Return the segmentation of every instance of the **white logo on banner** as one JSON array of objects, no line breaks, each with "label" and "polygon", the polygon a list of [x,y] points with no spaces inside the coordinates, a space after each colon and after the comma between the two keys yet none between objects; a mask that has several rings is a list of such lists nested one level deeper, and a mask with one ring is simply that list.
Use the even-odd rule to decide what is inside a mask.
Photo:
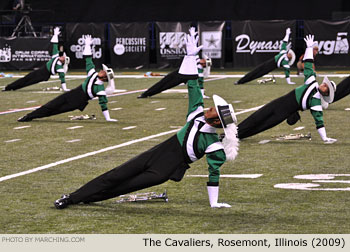
[{"label": "white logo on banner", "polygon": [[10,62],[11,60],[11,48],[12,47],[8,46],[6,47],[5,47],[1,49],[0,50],[0,62]]},{"label": "white logo on banner", "polygon": [[146,38],[144,37],[128,37],[126,38],[116,38],[116,43],[113,49],[114,49],[114,53],[118,55],[121,55],[125,53],[133,53],[146,52]]},{"label": "white logo on banner", "polygon": [[203,45],[203,47],[202,52],[210,58],[221,58],[222,56],[222,32],[220,31],[207,31],[201,33],[201,41]]},{"label": "white logo on banner", "polygon": [[349,43],[347,37],[348,33],[346,32],[338,32],[337,35],[336,40],[316,41],[318,45],[319,49],[319,54],[329,55],[334,54],[348,54],[349,52]]},{"label": "white logo on banner", "polygon": [[160,45],[160,53],[162,56],[171,55],[184,55],[186,54],[185,45],[185,37],[186,33],[182,32],[161,32],[159,33]]},{"label": "white logo on banner", "polygon": [[[241,34],[234,39],[237,43],[236,52],[239,53],[250,53],[251,55],[255,53],[260,53],[279,52],[282,45],[283,41],[275,40],[277,41],[251,41],[249,35],[245,34]],[[289,48],[291,47],[291,43],[289,43],[287,47]]]},{"label": "white logo on banner", "polygon": [[[80,37],[77,42],[79,44],[75,45],[71,45],[70,48],[71,52],[75,53],[75,57],[78,59],[82,59],[83,57],[83,52],[85,43],[83,38],[81,37]],[[97,51],[95,46],[101,46],[101,40],[100,38],[93,38],[92,45],[92,54],[93,58],[101,58],[102,56],[102,48],[100,47]]]}]

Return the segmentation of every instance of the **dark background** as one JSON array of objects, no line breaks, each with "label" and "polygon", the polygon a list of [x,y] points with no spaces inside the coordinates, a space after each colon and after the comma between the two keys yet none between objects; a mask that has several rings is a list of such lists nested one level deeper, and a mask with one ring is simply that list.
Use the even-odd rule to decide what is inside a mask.
[{"label": "dark background", "polygon": [[[349,16],[349,13],[341,14],[338,12],[350,12],[350,0],[293,0],[289,1],[283,0],[220,0],[212,1],[204,0],[200,1],[180,0],[167,1],[167,0],[136,1],[130,0],[61,0],[57,1],[47,0],[27,0],[26,3],[30,5],[33,10],[52,10],[52,13],[31,13],[32,22],[104,22],[157,21],[198,21],[221,20],[248,20],[301,19],[337,19]],[[0,0],[0,10],[11,9],[13,0]]]}]

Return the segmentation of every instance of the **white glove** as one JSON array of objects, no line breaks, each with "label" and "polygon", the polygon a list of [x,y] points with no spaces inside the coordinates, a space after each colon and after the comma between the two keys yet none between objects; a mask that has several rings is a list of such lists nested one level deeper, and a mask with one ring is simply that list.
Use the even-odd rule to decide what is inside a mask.
[{"label": "white glove", "polygon": [[67,83],[61,83],[62,90],[66,92],[70,91],[70,89],[67,89],[66,84]]},{"label": "white glove", "polygon": [[51,39],[50,42],[53,43],[58,43],[58,36],[60,33],[60,29],[59,27],[55,27],[54,30],[54,34]]},{"label": "white glove", "polygon": [[92,44],[92,40],[91,35],[85,35],[85,36],[83,35],[85,46],[83,51],[83,55],[88,56],[92,55],[91,44]]},{"label": "white glove", "polygon": [[190,36],[195,37],[197,37],[195,36],[199,33],[195,31],[195,27],[191,27],[189,30]]},{"label": "white glove", "polygon": [[59,27],[55,27],[54,30],[54,35],[58,35],[56,36],[60,35],[60,28]]},{"label": "white glove", "polygon": [[104,118],[105,116],[106,121],[115,122],[119,121],[116,119],[111,119],[109,113],[109,111],[108,110],[104,110],[103,112]]},{"label": "white glove", "polygon": [[229,204],[225,203],[220,203],[216,202],[218,201],[219,190],[219,186],[207,186],[208,193],[210,205],[213,208],[227,208],[232,207]]},{"label": "white glove", "polygon": [[193,56],[197,55],[200,50],[202,49],[203,45],[197,47],[198,39],[199,41],[199,36],[194,36],[197,34],[196,32],[190,35],[187,34],[186,39],[185,39],[187,55],[189,56]]},{"label": "white glove", "polygon": [[320,135],[322,140],[323,140],[325,144],[331,144],[337,141],[337,139],[329,138],[327,137],[325,127],[321,127],[323,128],[319,128],[318,131],[319,135]]},{"label": "white glove", "polygon": [[283,39],[284,42],[288,42],[289,41],[289,37],[291,33],[291,29],[289,28],[287,28],[286,31],[285,37]]},{"label": "white glove", "polygon": [[303,60],[305,60],[309,59],[313,60],[313,48],[316,44],[316,42],[314,42],[314,35],[307,35],[304,39],[304,40],[306,43],[307,48],[306,48]]},{"label": "white glove", "polygon": [[287,76],[286,80],[288,84],[295,84],[295,82],[292,82],[289,76],[288,78]]}]

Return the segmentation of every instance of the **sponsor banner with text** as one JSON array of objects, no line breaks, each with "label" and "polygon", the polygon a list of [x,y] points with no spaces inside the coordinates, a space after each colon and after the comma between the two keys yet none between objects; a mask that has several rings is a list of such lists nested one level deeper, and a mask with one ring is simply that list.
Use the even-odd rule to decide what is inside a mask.
[{"label": "sponsor banner with text", "polygon": [[51,59],[52,45],[49,38],[16,38],[12,39],[4,38],[0,38],[0,69],[9,70],[31,70],[40,67],[44,64]]},{"label": "sponsor banner with text", "polygon": [[160,67],[164,66],[179,67],[183,58],[186,53],[185,41],[185,37],[190,27],[190,22],[156,22],[156,37],[157,59],[157,63]]},{"label": "sponsor banner with text", "polygon": [[149,61],[149,23],[145,22],[140,23],[114,23],[110,24],[110,47],[111,63],[113,67],[118,67],[122,68],[129,67],[134,68],[143,66],[148,67]]},{"label": "sponsor banner with text", "polygon": [[202,58],[206,56],[212,59],[213,66],[220,67],[224,66],[224,50],[225,46],[224,41],[225,41],[224,37],[224,29],[225,21],[215,21],[211,22],[198,22],[198,29],[200,36],[199,44],[203,45],[202,54]]},{"label": "sponsor banner with text", "polygon": [[309,20],[304,22],[305,32],[304,30],[304,35],[313,34],[319,48],[319,52],[315,60],[316,65],[323,66],[350,66],[349,47],[350,24],[350,20],[333,22],[335,21],[315,20]]},{"label": "sponsor banner with text", "polygon": [[85,69],[85,61],[83,57],[84,42],[83,35],[91,35],[93,39],[92,50],[92,54],[93,60],[97,70],[102,68],[101,64],[105,63],[104,62],[105,55],[105,25],[101,23],[68,23],[66,26],[66,30],[65,53],[69,56],[71,61],[70,68],[74,68]]},{"label": "sponsor banner with text", "polygon": [[289,46],[294,50],[296,22],[294,20],[290,21],[279,20],[273,21],[256,21],[249,20],[245,21],[233,21],[231,26],[232,28],[233,54],[233,67],[254,67],[273,57],[279,53],[287,28],[291,28],[292,32]]}]

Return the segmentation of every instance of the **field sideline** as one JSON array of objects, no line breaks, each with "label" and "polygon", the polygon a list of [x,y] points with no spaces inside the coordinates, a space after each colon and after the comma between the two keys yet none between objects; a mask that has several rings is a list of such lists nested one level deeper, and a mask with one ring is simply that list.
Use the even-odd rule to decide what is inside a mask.
[{"label": "field sideline", "polygon": [[[52,99],[61,92],[43,90],[48,87],[60,86],[57,78],[13,92],[0,92],[1,101],[0,108],[0,147],[2,159],[0,166],[0,192],[2,196],[0,228],[0,233],[123,233],[127,234],[150,233],[288,233],[350,233],[350,213],[348,200],[350,191],[349,165],[350,134],[348,130],[350,111],[349,96],[331,106],[323,113],[328,136],[339,139],[337,143],[330,145],[323,144],[314,126],[313,119],[308,111],[301,113],[302,121],[291,127],[285,123],[241,142],[239,154],[234,163],[227,163],[222,167],[219,200],[233,205],[228,209],[213,209],[209,207],[206,185],[207,166],[205,158],[193,164],[180,183],[170,182],[141,191],[160,193],[167,189],[170,202],[154,201],[116,204],[117,198],[95,204],[73,206],[63,210],[55,210],[52,202],[63,194],[75,190],[91,179],[109,170],[170,137],[184,124],[187,110],[186,87],[182,86],[147,99],[135,99],[140,93],[155,83],[160,78],[144,77],[142,72],[128,73],[121,72],[116,74],[116,93],[108,98],[111,117],[119,120],[115,123],[105,121],[96,100],[91,101],[84,112],[76,111],[26,123],[16,122],[17,118]],[[243,72],[215,72],[207,79],[205,86],[207,95],[218,94],[233,104],[240,122],[260,106],[288,92],[298,85],[286,85],[281,72],[275,71],[276,83],[258,84],[255,80],[245,85],[232,85]],[[318,72],[318,81],[326,74],[337,83],[350,74],[346,71]],[[312,140],[275,140],[279,136],[295,133],[312,134]],[[67,86],[72,89],[80,84],[84,76],[74,73],[67,76]],[[69,117],[83,114],[96,115],[96,120],[71,121]],[[4,86],[24,72],[18,72],[11,78],[0,78],[0,86]],[[292,74],[292,80],[302,85],[303,78]],[[206,108],[213,105],[212,99],[205,99]]]}]

